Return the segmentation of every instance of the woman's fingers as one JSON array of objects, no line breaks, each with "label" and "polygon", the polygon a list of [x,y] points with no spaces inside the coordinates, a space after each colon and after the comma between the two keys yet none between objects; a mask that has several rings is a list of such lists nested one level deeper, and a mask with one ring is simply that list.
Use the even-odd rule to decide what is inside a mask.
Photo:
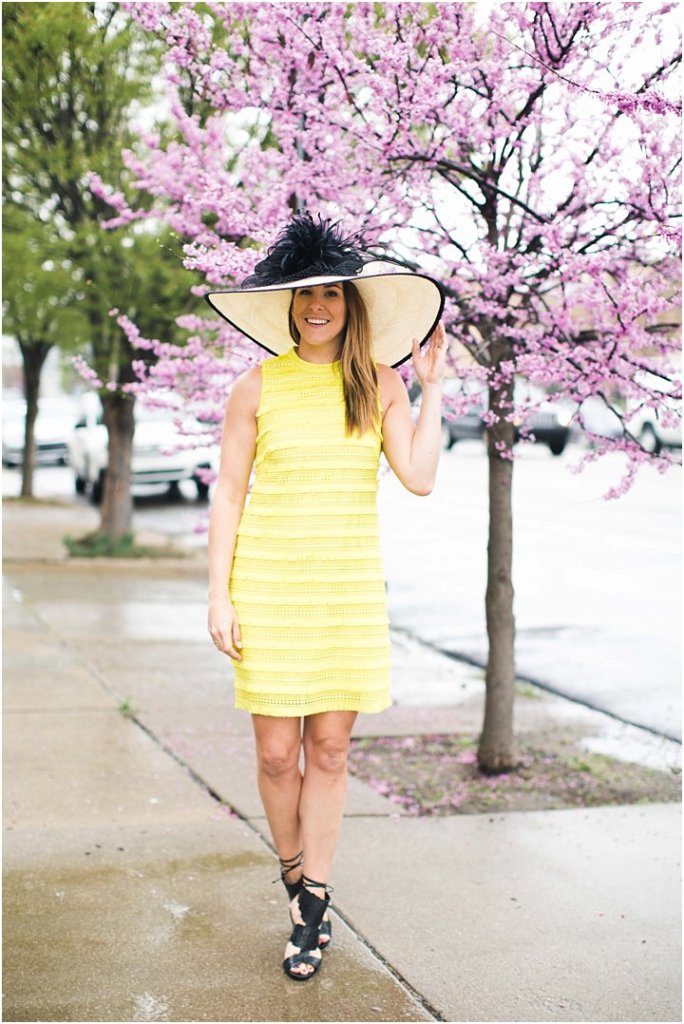
[{"label": "woman's fingers", "polygon": [[429,349],[429,353],[435,361],[436,361],[446,356],[446,337],[444,329],[440,322],[435,329],[430,339]]},{"label": "woman's fingers", "polygon": [[417,339],[413,338],[412,350],[414,368],[420,382],[438,382],[442,377],[446,360],[446,334],[440,321],[433,331],[426,346],[422,350]]},{"label": "woman's fingers", "polygon": [[234,649],[239,652],[242,646],[241,636],[239,624],[236,618],[232,625],[232,640]]},{"label": "woman's fingers", "polygon": [[446,336],[444,328],[441,322],[436,325],[427,345],[422,349],[417,338],[414,338],[412,344],[412,352],[414,359],[428,359],[439,355],[446,347]]},{"label": "woman's fingers", "polygon": [[229,634],[226,638],[222,637],[216,644],[218,650],[227,655],[233,660],[239,661],[243,659],[240,650],[236,648]]},{"label": "woman's fingers", "polygon": [[236,620],[228,628],[223,630],[221,636],[221,644],[220,649],[232,659],[238,661],[242,660],[240,651],[241,643],[236,643],[236,632],[239,641],[239,628]]},{"label": "woman's fingers", "polygon": [[446,338],[444,328],[440,321],[437,325],[431,336],[430,343],[430,349],[439,352],[445,345]]},{"label": "woman's fingers", "polygon": [[223,648],[223,652],[229,656],[232,660],[239,661],[243,660],[240,651],[236,650],[232,644],[228,644]]},{"label": "woman's fingers", "polygon": [[234,660],[241,661],[241,642],[239,626],[236,618],[227,622],[217,623],[210,623],[209,630],[213,642],[216,648]]}]

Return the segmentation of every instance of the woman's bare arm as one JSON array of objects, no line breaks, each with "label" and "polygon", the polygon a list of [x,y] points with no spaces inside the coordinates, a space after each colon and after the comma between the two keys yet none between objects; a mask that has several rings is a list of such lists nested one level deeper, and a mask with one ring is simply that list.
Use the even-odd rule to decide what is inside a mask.
[{"label": "woman's bare arm", "polygon": [[238,377],[234,383],[226,407],[222,434],[220,467],[211,510],[209,526],[209,599],[208,628],[216,646],[234,660],[240,660],[241,637],[236,612],[230,598],[229,584],[238,528],[244,506],[255,453],[257,428],[256,416],[259,404],[261,385],[261,368],[256,366]]},{"label": "woman's bare arm", "polygon": [[438,324],[424,352],[420,349],[416,340],[413,346],[413,364],[422,389],[422,400],[417,423],[413,423],[408,395],[404,384],[397,371],[387,366],[378,365],[381,403],[383,408],[383,450],[392,469],[404,486],[414,494],[429,495],[434,484],[441,448],[441,386],[446,354],[446,339],[442,326]]}]

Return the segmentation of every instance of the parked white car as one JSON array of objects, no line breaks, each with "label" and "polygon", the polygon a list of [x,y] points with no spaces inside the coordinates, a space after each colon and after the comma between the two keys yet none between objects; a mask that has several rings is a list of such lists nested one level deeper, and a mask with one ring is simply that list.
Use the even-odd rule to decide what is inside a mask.
[{"label": "parked white car", "polygon": [[[514,386],[514,400],[517,406],[537,406],[529,417],[529,425],[535,442],[547,445],[553,455],[562,455],[570,436],[571,411],[569,405],[550,401],[544,390],[518,378]],[[486,395],[481,388],[470,388],[467,383],[453,378],[445,383],[445,392],[455,395],[473,393],[471,408],[457,418],[442,414],[442,446],[448,450],[459,440],[485,438]],[[521,412],[514,421],[514,442],[518,444],[523,417]]]},{"label": "parked white car", "polygon": [[[69,439],[77,419],[78,410],[75,401],[67,396],[39,399],[38,410],[35,425],[35,465],[67,465]],[[23,399],[11,399],[3,402],[2,427],[2,461],[5,466],[17,467],[22,466],[24,455],[26,404]]]},{"label": "parked white car", "polygon": [[[208,496],[209,486],[201,471],[215,468],[219,448],[214,445],[192,446],[191,439],[177,429],[172,411],[146,408],[138,399],[135,409],[135,427],[131,468],[133,487],[156,484],[175,485],[186,480],[193,480],[199,498]],[[79,493],[89,492],[92,502],[97,504],[101,501],[108,461],[108,437],[99,400],[93,395],[87,395],[84,404],[83,413],[76,424],[69,445],[69,462],[73,469],[75,490]]]},{"label": "parked white car", "polygon": [[[653,373],[640,373],[638,377],[639,382],[653,390],[664,394],[663,407],[657,411],[643,405],[631,414],[627,413],[629,430],[647,451],[657,454],[664,448],[682,448],[681,402],[669,397],[671,385]],[[667,424],[663,422],[664,415],[668,420]],[[630,404],[634,405],[633,399]]]},{"label": "parked white car", "polygon": [[629,426],[630,432],[639,439],[642,446],[646,451],[657,454],[664,448],[682,448],[682,431],[681,424],[677,426],[665,426],[657,413],[653,409],[642,410],[630,419]]}]

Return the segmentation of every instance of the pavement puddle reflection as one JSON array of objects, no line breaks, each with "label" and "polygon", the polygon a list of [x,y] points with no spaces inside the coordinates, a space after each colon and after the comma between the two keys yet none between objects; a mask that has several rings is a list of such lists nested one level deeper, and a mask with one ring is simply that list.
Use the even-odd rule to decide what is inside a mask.
[{"label": "pavement puddle reflection", "polygon": [[169,1009],[167,1004],[163,999],[156,997],[150,993],[146,993],[134,997],[134,1010],[133,1021],[165,1021],[169,1020]]},{"label": "pavement puddle reflection", "polygon": [[190,907],[179,904],[172,901],[162,903],[163,908],[169,912],[173,916],[176,921],[181,921],[190,910]]}]

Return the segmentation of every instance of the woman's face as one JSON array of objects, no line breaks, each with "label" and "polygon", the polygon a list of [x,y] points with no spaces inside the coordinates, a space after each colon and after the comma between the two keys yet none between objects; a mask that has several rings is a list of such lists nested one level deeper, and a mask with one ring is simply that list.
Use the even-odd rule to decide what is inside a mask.
[{"label": "woman's face", "polygon": [[342,284],[333,284],[298,288],[294,292],[291,311],[293,320],[302,340],[311,345],[320,346],[334,341],[341,345],[343,339],[347,313],[346,302]]}]

